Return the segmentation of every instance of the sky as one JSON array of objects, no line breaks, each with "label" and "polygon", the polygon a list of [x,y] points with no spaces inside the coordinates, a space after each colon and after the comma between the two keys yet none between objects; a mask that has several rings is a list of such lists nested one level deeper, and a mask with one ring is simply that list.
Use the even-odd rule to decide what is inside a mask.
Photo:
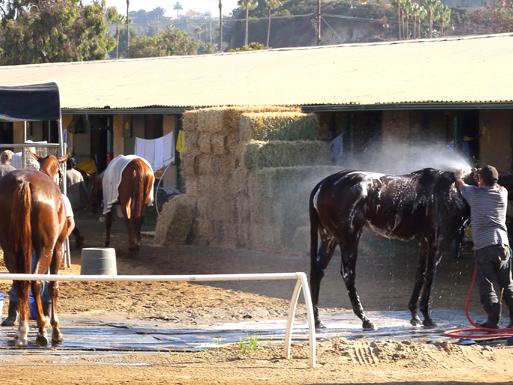
[{"label": "sky", "polygon": [[[178,1],[183,7],[182,13],[192,10],[197,11],[202,13],[209,12],[214,16],[218,14],[218,0],[169,0],[165,1],[161,0],[130,0],[130,10],[136,11],[142,9],[149,11],[159,7],[166,9],[166,16],[176,17],[176,11],[173,10],[173,5]],[[223,14],[227,15],[230,14],[233,9],[236,8],[237,0],[222,0],[223,8]],[[124,14],[126,11],[126,0],[107,0],[107,5],[117,7],[120,13]]]}]

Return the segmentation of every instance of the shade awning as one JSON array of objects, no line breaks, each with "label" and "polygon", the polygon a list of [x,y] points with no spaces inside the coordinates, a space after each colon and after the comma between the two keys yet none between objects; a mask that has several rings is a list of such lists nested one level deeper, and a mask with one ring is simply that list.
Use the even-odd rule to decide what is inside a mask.
[{"label": "shade awning", "polygon": [[39,84],[8,87],[0,86],[0,119],[11,121],[35,121],[56,120],[60,119],[60,105],[59,90],[56,83],[47,83],[43,84]]}]

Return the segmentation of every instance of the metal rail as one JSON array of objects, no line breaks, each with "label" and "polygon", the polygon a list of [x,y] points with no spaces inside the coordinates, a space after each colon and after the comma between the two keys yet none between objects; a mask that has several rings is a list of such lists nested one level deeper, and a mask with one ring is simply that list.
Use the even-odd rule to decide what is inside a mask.
[{"label": "metal rail", "polygon": [[316,366],[316,343],[315,326],[312,302],[307,277],[304,272],[297,272],[293,273],[266,273],[244,274],[215,274],[193,275],[69,275],[65,274],[61,275],[41,274],[20,274],[0,273],[0,281],[8,281],[12,280],[25,281],[32,281],[36,280],[47,281],[107,281],[111,282],[120,281],[127,281],[148,282],[152,281],[169,282],[173,281],[192,282],[246,281],[285,280],[295,280],[296,284],[289,305],[285,338],[285,357],[289,360],[291,352],[291,344],[293,323],[296,312],[299,296],[302,290],[307,312],[307,320],[309,335],[309,363],[312,368]]}]

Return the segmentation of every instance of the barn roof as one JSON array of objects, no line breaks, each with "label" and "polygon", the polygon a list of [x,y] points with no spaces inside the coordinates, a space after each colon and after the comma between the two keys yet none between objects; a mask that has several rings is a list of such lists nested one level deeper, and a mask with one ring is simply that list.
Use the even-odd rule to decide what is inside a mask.
[{"label": "barn roof", "polygon": [[298,48],[192,56],[175,56],[169,57],[13,66],[0,66],[0,84],[9,86],[36,83],[57,82],[61,92],[61,105],[63,109],[80,109],[109,108],[129,109],[149,107],[166,107],[183,108],[228,105],[284,105],[343,106],[354,109],[404,105],[501,104],[513,104],[513,33],[505,34],[454,38]]}]

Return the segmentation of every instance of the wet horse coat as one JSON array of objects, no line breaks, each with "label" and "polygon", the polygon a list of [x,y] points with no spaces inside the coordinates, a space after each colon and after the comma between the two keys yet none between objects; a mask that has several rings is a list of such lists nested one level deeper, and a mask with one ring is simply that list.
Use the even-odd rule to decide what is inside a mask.
[{"label": "wet horse coat", "polygon": [[[0,244],[4,252],[4,260],[8,269],[12,273],[31,273],[44,274],[50,269],[51,274],[57,274],[62,260],[62,246],[68,232],[65,209],[60,190],[51,177],[41,172],[32,170],[16,170],[0,179]],[[26,346],[28,333],[28,303],[29,281],[16,281],[15,285],[19,299],[19,307],[20,321],[16,346]],[[39,331],[37,337],[38,344],[44,345],[48,344],[46,328],[49,326],[43,312],[43,307],[40,293],[41,285],[40,281],[33,281],[32,286],[38,314],[37,321]],[[57,305],[58,288],[56,282],[50,282],[49,288],[52,301],[51,324],[53,328],[52,343],[58,343],[62,341],[62,335],[56,309]],[[37,257],[36,266],[32,266],[32,256],[33,250]]]},{"label": "wet horse coat", "polygon": [[[316,185],[311,194],[309,205],[311,232],[311,273],[310,280],[316,326],[321,327],[318,310],[320,282],[338,244],[342,257],[341,273],[347,288],[354,313],[362,320],[364,329],[373,329],[374,326],[364,313],[355,285],[355,280],[358,243],[364,226],[376,233],[388,238],[403,240],[417,239],[419,243],[420,254],[416,280],[409,304],[412,324],[430,326],[434,325],[429,313],[429,298],[437,264],[440,262],[442,245],[450,241],[456,236],[470,216],[469,207],[455,187],[453,173],[432,169],[425,169],[402,176],[394,176],[361,171],[342,171],[329,176]],[[417,315],[417,308],[421,290],[420,310],[424,318],[423,322]]]}]

